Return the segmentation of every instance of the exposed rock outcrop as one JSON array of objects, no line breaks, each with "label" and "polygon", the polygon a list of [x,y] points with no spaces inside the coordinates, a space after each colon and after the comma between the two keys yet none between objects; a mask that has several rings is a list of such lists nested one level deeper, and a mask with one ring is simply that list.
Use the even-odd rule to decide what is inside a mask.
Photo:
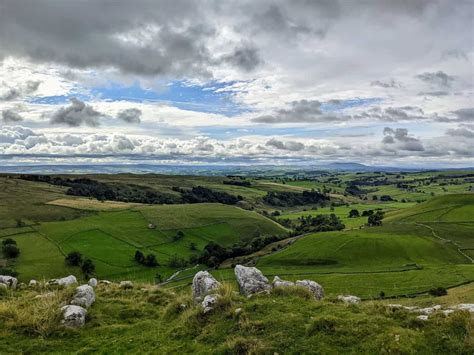
[{"label": "exposed rock outcrop", "polygon": [[275,276],[273,280],[272,285],[274,287],[290,287],[295,286],[295,283],[290,281],[282,280],[280,277],[276,276]]},{"label": "exposed rock outcrop", "polygon": [[220,287],[221,284],[207,271],[200,271],[193,277],[192,288],[192,296],[195,301],[200,301],[207,295],[212,291],[213,291]]},{"label": "exposed rock outcrop", "polygon": [[82,285],[76,288],[76,292],[71,303],[73,305],[81,306],[82,307],[87,308],[91,306],[95,301],[95,293],[93,287],[89,285]]},{"label": "exposed rock outcrop", "polygon": [[82,327],[85,323],[87,312],[87,310],[80,306],[74,305],[67,305],[61,308],[63,316],[61,323],[66,326],[75,328]]},{"label": "exposed rock outcrop", "polygon": [[16,289],[18,281],[16,278],[8,275],[0,275],[0,283],[3,284],[12,289]]},{"label": "exposed rock outcrop", "polygon": [[98,283],[97,279],[93,278],[92,278],[88,281],[88,285],[95,288],[96,287]]},{"label": "exposed rock outcrop", "polygon": [[210,295],[206,295],[203,300],[201,305],[202,305],[204,312],[205,313],[206,313],[212,310],[220,297],[218,294],[212,294]]},{"label": "exposed rock outcrop", "polygon": [[133,287],[133,283],[130,281],[121,281],[119,285],[120,288],[123,289],[132,289]]},{"label": "exposed rock outcrop", "polygon": [[351,295],[340,295],[336,298],[339,300],[347,304],[357,304],[361,302],[361,300],[359,297]]},{"label": "exposed rock outcrop", "polygon": [[241,265],[237,265],[234,270],[240,290],[243,295],[249,296],[254,294],[263,293],[267,293],[271,290],[271,286],[267,278],[263,275],[261,271],[254,267],[246,267]]},{"label": "exposed rock outcrop", "polygon": [[323,287],[316,282],[311,280],[297,280],[296,282],[296,286],[299,286],[304,287],[311,291],[316,299],[320,300],[324,298],[324,291]]},{"label": "exposed rock outcrop", "polygon": [[78,283],[77,282],[77,280],[75,276],[74,275],[70,275],[68,276],[63,278],[57,279],[53,279],[47,282],[49,283],[46,284],[51,285],[64,286],[64,287]]}]

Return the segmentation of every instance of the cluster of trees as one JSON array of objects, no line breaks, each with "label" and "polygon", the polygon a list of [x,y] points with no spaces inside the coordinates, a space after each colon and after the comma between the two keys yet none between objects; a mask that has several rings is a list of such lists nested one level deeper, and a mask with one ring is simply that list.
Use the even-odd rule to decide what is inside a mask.
[{"label": "cluster of trees", "polygon": [[17,245],[16,241],[10,238],[9,238],[2,240],[2,249],[3,255],[7,258],[15,258],[19,256],[20,252],[20,250]]},{"label": "cluster of trees", "polygon": [[244,187],[251,187],[251,182],[247,180],[226,180],[222,182],[224,183],[222,184],[228,185],[232,185]]},{"label": "cluster of trees", "polygon": [[159,265],[159,263],[158,263],[155,255],[153,254],[148,254],[146,257],[141,251],[137,250],[134,257],[135,261],[136,261],[141,264],[148,267],[154,267]]},{"label": "cluster of trees", "polygon": [[261,237],[259,236],[246,243],[237,244],[231,247],[224,247],[214,242],[211,242],[206,245],[202,253],[199,257],[190,259],[190,263],[198,262],[206,265],[210,267],[217,267],[222,262],[227,259],[250,254],[261,249],[268,244],[278,241],[280,238],[276,236],[269,236]]},{"label": "cluster of trees", "polygon": [[75,266],[80,267],[82,271],[86,278],[91,276],[94,274],[95,270],[95,266],[91,259],[84,259],[81,253],[77,251],[72,251],[74,252],[71,252],[65,256],[65,261],[66,265],[71,266]]},{"label": "cluster of trees", "polygon": [[215,191],[202,186],[198,186],[191,189],[182,189],[178,187],[173,187],[173,190],[181,193],[181,199],[183,203],[206,203],[204,202],[219,203],[233,205],[242,200],[244,198],[241,196],[235,196],[231,194],[224,192]]},{"label": "cluster of trees", "polygon": [[299,217],[298,220],[300,223],[294,228],[298,232],[321,232],[330,231],[341,230],[345,228],[345,226],[339,218],[335,214],[325,215],[320,214],[315,216],[311,216],[311,215]]},{"label": "cluster of trees", "polygon": [[285,206],[289,207],[293,206],[311,204],[315,204],[322,203],[330,199],[328,196],[313,189],[314,190],[308,191],[303,191],[302,193],[282,191],[283,192],[269,192],[263,197],[263,201],[269,205],[274,206]]},{"label": "cluster of trees", "polygon": [[366,223],[370,226],[378,226],[382,225],[382,220],[384,216],[384,212],[379,210],[380,211],[377,211],[368,216],[368,223]]}]

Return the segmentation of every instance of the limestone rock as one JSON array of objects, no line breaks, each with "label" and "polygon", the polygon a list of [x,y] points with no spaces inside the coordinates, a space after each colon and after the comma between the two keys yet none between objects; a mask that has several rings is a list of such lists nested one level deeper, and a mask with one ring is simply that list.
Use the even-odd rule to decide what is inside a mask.
[{"label": "limestone rock", "polygon": [[32,279],[31,281],[30,279],[28,286],[31,287],[36,287],[38,286],[38,282],[36,280]]},{"label": "limestone rock", "polygon": [[245,295],[248,296],[255,294],[266,292],[268,293],[271,289],[268,279],[263,275],[261,271],[254,267],[246,267],[241,265],[237,265],[234,270],[240,289],[240,292]]},{"label": "limestone rock", "polygon": [[101,280],[97,283],[104,285],[108,285],[112,284],[112,282],[108,280]]},{"label": "limestone rock", "polygon": [[88,285],[95,288],[96,287],[98,283],[97,279],[93,278],[92,278],[88,281]]},{"label": "limestone rock", "polygon": [[466,310],[470,312],[470,313],[474,313],[474,304],[461,304],[451,307],[454,309],[462,310]]},{"label": "limestone rock", "polygon": [[77,282],[77,280],[75,276],[74,275],[70,275],[68,276],[63,278],[57,279],[53,279],[49,281],[48,280],[48,285],[53,285],[64,286],[64,287],[78,283]]},{"label": "limestone rock", "polygon": [[119,285],[120,288],[123,289],[132,289],[133,287],[133,283],[130,281],[121,281]]},{"label": "limestone rock", "polygon": [[199,301],[203,299],[206,295],[220,287],[221,284],[207,271],[200,271],[193,277],[192,288],[192,296],[195,301]]},{"label": "limestone rock", "polygon": [[63,318],[61,322],[64,326],[76,328],[81,327],[85,324],[87,310],[80,306],[74,305],[67,305],[63,307],[62,306]]},{"label": "limestone rock", "polygon": [[311,280],[297,280],[296,282],[296,286],[299,286],[304,287],[310,290],[314,295],[317,300],[320,300],[324,298],[324,291],[323,287],[316,282]]},{"label": "limestone rock", "polygon": [[441,307],[440,305],[436,305],[432,307],[428,307],[420,309],[416,309],[412,310],[412,312],[423,313],[421,314],[427,315],[431,314],[441,309]]},{"label": "limestone rock", "polygon": [[0,275],[0,284],[4,284],[8,286],[7,287],[14,289],[16,288],[18,281],[16,278],[8,275]]},{"label": "limestone rock", "polygon": [[93,287],[89,285],[82,285],[76,288],[76,292],[71,303],[73,305],[77,305],[86,308],[91,307],[89,306],[95,302],[95,295]]},{"label": "limestone rock", "polygon": [[212,310],[220,297],[218,294],[212,294],[210,295],[206,295],[203,300],[201,305],[202,305],[204,312],[205,313],[206,313]]},{"label": "limestone rock", "polygon": [[336,298],[339,300],[347,304],[357,304],[361,302],[361,300],[359,297],[351,295],[340,295]]},{"label": "limestone rock", "polygon": [[416,318],[423,321],[427,321],[428,319],[428,315],[419,315],[421,316],[417,316]]},{"label": "limestone rock", "polygon": [[277,276],[275,276],[273,280],[272,285],[274,287],[290,287],[295,286],[295,283],[290,281],[283,280]]}]

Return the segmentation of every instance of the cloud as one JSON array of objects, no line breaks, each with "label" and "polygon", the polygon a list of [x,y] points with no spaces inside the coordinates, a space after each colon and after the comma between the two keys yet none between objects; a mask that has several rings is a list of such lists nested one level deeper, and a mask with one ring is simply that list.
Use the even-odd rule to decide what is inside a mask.
[{"label": "cloud", "polygon": [[393,79],[388,80],[384,81],[379,80],[373,81],[371,82],[371,86],[373,86],[385,88],[399,88],[402,86],[398,82]]},{"label": "cloud", "polygon": [[140,123],[141,121],[142,110],[135,108],[130,108],[128,109],[122,110],[117,114],[117,118],[125,122],[130,123]]},{"label": "cloud", "polygon": [[456,79],[454,77],[449,75],[442,71],[437,71],[439,72],[425,72],[416,76],[416,77],[424,82],[429,84],[432,85],[444,87],[450,87],[452,82]]},{"label": "cloud", "polygon": [[19,114],[15,112],[12,110],[3,110],[2,113],[2,118],[5,123],[9,123],[22,121],[23,119],[23,117]]},{"label": "cloud", "polygon": [[29,95],[37,91],[41,82],[39,81],[33,81],[29,80],[17,88],[10,87],[9,85],[5,85],[5,82],[0,89],[0,101],[12,101],[27,95]]},{"label": "cloud", "polygon": [[273,114],[260,116],[253,118],[252,121],[258,123],[305,123],[326,122],[337,121],[341,119],[334,115],[324,114],[321,109],[321,102],[316,100],[301,100],[288,103],[289,108],[276,110]]},{"label": "cloud", "polygon": [[303,150],[306,146],[302,143],[294,141],[286,141],[286,142],[272,138],[271,140],[267,141],[265,145],[267,146],[274,147],[280,150],[285,150],[294,152]]},{"label": "cloud", "polygon": [[71,104],[66,107],[61,107],[58,111],[54,112],[50,119],[50,124],[63,124],[72,127],[77,127],[83,125],[93,126],[94,127],[100,125],[99,119],[105,115],[93,109],[93,107],[75,98],[70,99]]},{"label": "cloud", "polygon": [[458,128],[449,129],[446,131],[446,135],[450,136],[457,137],[474,138],[474,128],[462,127]]},{"label": "cloud", "polygon": [[459,109],[453,112],[457,117],[457,121],[461,121],[470,122],[474,121],[474,108],[461,108],[463,109]]},{"label": "cloud", "polygon": [[383,131],[384,137],[382,142],[387,148],[392,149],[398,149],[408,151],[424,151],[423,145],[421,141],[415,138],[408,135],[408,130],[405,128],[399,128],[393,129],[389,127],[385,127]]}]

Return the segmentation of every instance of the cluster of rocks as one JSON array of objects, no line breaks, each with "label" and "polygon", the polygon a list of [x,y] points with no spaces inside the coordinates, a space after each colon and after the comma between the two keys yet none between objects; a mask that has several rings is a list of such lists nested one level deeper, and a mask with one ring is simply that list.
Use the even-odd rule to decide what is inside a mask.
[{"label": "cluster of rocks", "polygon": [[[257,294],[268,293],[274,288],[283,287],[301,287],[309,290],[314,296],[315,300],[320,300],[324,298],[324,291],[323,287],[314,281],[310,280],[299,280],[294,282],[283,280],[276,276],[271,284],[260,270],[254,267],[249,267],[237,265],[234,270],[237,281],[239,285],[240,293],[245,296],[250,297]],[[192,285],[192,294],[195,302],[200,302],[205,314],[214,308],[220,297],[217,291],[221,285],[208,271],[200,271],[194,277]]]},{"label": "cluster of rocks", "polygon": [[0,287],[7,289],[6,288],[16,289],[18,282],[18,280],[14,277],[6,275],[0,275]]},{"label": "cluster of rocks", "polygon": [[[63,318],[61,322],[64,326],[76,328],[81,327],[85,324],[87,312],[87,310],[95,301],[95,294],[94,287],[97,287],[98,281],[94,278],[89,280],[88,284],[81,285],[76,288],[75,293],[69,305],[66,305],[61,308]],[[70,282],[75,277],[71,275],[66,278],[60,279],[58,280],[63,280],[63,283],[57,283],[62,286],[67,278]],[[67,283],[68,286],[74,283]],[[77,283],[76,279],[75,283]]]},{"label": "cluster of rocks", "polygon": [[388,304],[387,307],[391,309],[403,309],[408,311],[412,313],[418,313],[417,319],[424,321],[427,321],[431,315],[437,313],[441,313],[448,316],[457,310],[466,310],[470,312],[470,313],[474,313],[474,304],[461,304],[449,307],[444,309],[441,305],[437,305],[430,307],[421,308],[416,306],[404,306],[400,304]]}]

